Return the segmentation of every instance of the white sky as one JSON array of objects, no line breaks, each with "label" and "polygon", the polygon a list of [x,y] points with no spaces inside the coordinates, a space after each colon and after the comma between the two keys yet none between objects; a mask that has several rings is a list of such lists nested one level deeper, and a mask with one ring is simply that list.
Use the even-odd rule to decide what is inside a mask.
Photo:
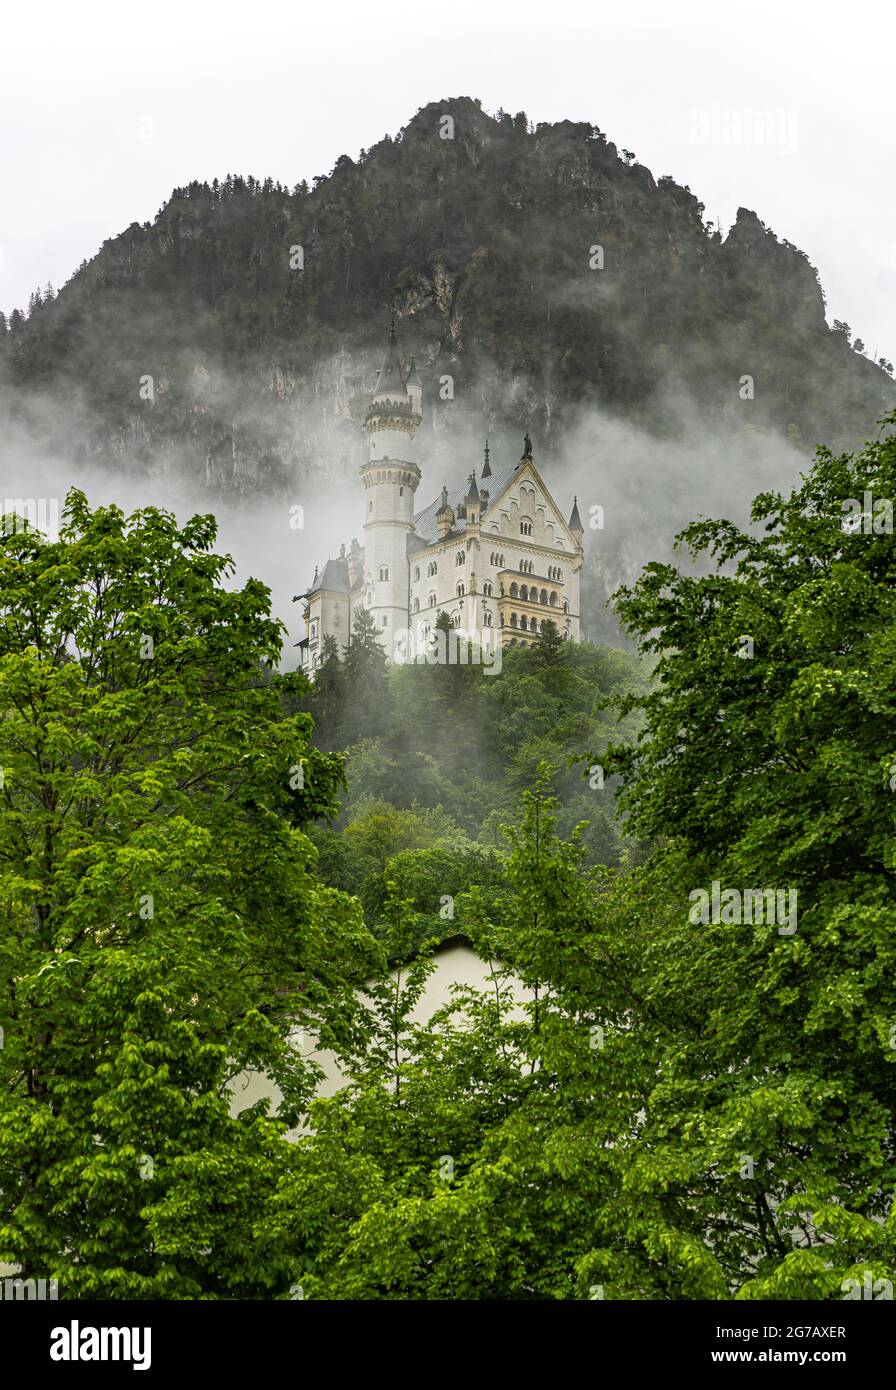
[{"label": "white sky", "polygon": [[[58,287],[102,242],[132,223],[151,220],[174,186],[233,172],[278,178],[289,185],[331,169],[339,153],[352,155],[405,124],[422,104],[456,95],[478,96],[487,111],[524,109],[532,120],[591,120],[653,171],[687,183],[726,230],[740,204],[752,208],[776,233],[800,246],[819,268],[831,319],[846,319],[868,347],[896,361],[896,204],[893,51],[896,9],[879,1],[724,4],[721,0],[636,0],[609,6],[597,0],[444,0],[417,8],[406,0],[319,4],[267,0],[260,4],[51,0],[41,5],[8,7],[4,16],[0,125],[3,165],[0,223],[0,308],[24,307],[30,290],[49,279]],[[737,130],[754,111],[774,113],[777,144],[737,142]],[[711,114],[715,102],[720,139],[695,141],[695,109]]]}]

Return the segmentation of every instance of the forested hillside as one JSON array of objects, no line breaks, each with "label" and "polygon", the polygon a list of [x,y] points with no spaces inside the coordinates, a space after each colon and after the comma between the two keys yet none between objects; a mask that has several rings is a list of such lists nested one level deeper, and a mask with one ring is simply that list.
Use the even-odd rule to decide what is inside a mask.
[{"label": "forested hillside", "polygon": [[[710,223],[696,193],[652,172],[586,122],[531,125],[525,114],[489,116],[474,100],[459,98],[426,106],[398,133],[338,162],[329,174],[287,189],[264,178],[233,176],[176,190],[151,224],[133,225],[109,242],[54,296],[35,293],[26,317],[17,311],[1,341],[2,371],[12,413],[34,411],[36,392],[59,429],[59,443],[128,468],[165,467],[201,482],[275,487],[294,474],[339,467],[354,395],[375,368],[390,305],[395,304],[408,350],[416,353],[436,431],[447,426],[456,401],[486,422],[493,436],[526,427],[543,442],[572,418],[571,408],[582,401],[664,436],[682,427],[668,401],[675,391],[726,427],[760,423],[808,442],[862,438],[895,392],[889,373],[852,348],[848,329],[826,327],[823,293],[807,256],[743,208],[727,235]],[[746,372],[756,380],[755,408],[745,415],[737,382]],[[155,400],[141,398],[138,383],[146,374],[154,378]],[[447,373],[454,380],[454,401],[439,396],[439,381]]]}]

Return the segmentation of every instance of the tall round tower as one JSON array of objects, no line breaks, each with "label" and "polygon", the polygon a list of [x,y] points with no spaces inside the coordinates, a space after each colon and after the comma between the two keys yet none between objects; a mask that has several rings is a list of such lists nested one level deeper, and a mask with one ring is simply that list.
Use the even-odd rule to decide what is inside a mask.
[{"label": "tall round tower", "polygon": [[399,357],[393,316],[387,349],[365,420],[368,437],[368,458],[360,470],[364,490],[365,570],[365,599],[387,652],[391,654],[395,634],[407,628],[409,582],[407,538],[413,529],[414,497],[422,475],[415,460],[415,437],[422,417],[418,377],[411,391]]}]

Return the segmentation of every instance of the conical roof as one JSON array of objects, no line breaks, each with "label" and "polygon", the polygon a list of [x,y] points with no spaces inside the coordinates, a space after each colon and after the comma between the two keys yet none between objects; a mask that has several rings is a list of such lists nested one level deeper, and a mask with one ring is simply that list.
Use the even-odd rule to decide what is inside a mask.
[{"label": "conical roof", "polygon": [[412,357],[409,371],[405,382],[406,386],[422,386],[422,382],[416,367],[416,358]]},{"label": "conical roof", "polygon": [[407,394],[398,351],[394,319],[393,317],[387,347],[381,367],[379,371],[373,395],[374,399],[381,397],[388,397],[394,399],[406,399]]},{"label": "conical roof", "polygon": [[577,531],[583,534],[583,527],[580,518],[577,505],[577,498],[574,496],[574,502],[568,525],[569,531]]}]

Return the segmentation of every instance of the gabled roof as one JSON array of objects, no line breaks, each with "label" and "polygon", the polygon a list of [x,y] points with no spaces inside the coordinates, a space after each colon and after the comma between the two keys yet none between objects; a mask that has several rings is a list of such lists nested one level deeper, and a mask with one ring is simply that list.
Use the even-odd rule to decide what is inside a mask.
[{"label": "gabled roof", "polygon": [[[434,544],[438,538],[436,524],[436,516],[441,506],[441,495],[430,506],[415,515],[414,524],[415,534],[426,544]],[[492,499],[483,519],[486,524],[492,507],[501,493],[511,482],[522,466],[521,461],[491,476],[490,494]],[[449,491],[449,503],[456,513],[466,499],[469,479],[466,487],[461,486],[455,489],[453,494]],[[463,517],[456,519],[452,534],[462,533],[466,528],[466,521]]]},{"label": "gabled roof", "polygon": [[348,593],[350,589],[349,582],[347,561],[343,559],[328,559],[316,584],[309,590],[309,594],[322,590]]}]

